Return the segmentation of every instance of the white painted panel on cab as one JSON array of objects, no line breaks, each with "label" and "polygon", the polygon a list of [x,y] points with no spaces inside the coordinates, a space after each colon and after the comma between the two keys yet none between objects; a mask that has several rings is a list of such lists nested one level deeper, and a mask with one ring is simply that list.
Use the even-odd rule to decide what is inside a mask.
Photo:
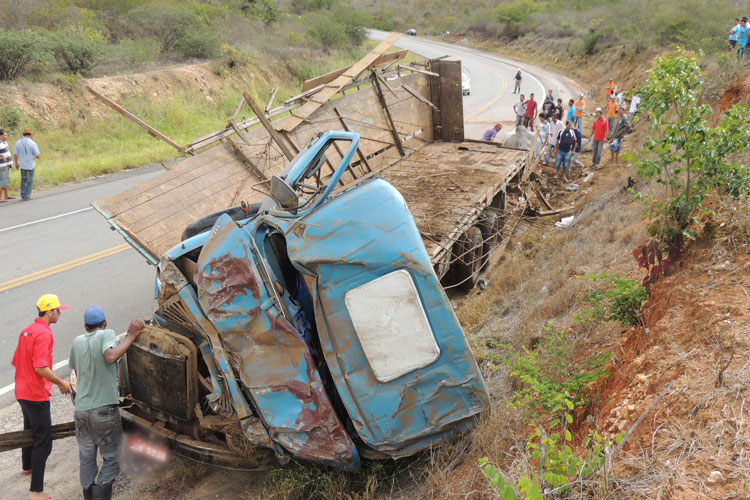
[{"label": "white painted panel on cab", "polygon": [[345,298],[346,306],[367,359],[377,379],[382,382],[388,382],[414,370],[427,366],[438,358],[440,351],[426,316],[420,299],[410,274],[405,270],[397,270],[346,292]]}]

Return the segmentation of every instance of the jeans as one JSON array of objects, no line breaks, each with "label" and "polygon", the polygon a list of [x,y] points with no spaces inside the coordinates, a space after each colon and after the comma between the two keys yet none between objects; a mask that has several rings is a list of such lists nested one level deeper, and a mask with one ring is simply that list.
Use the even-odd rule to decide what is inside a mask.
[{"label": "jeans", "polygon": [[613,133],[616,120],[616,118],[607,118],[608,122],[609,129],[609,133],[610,135]]},{"label": "jeans", "polygon": [[558,150],[556,156],[555,171],[559,170],[562,163],[566,175],[570,173],[570,169],[571,151],[565,152]]},{"label": "jeans", "polygon": [[34,180],[35,170],[33,169],[29,170],[21,169],[21,196],[24,200],[30,198],[33,186]]},{"label": "jeans", "polygon": [[[105,406],[89,410],[74,412],[74,419],[79,450],[80,466],[80,477],[81,485],[85,489],[94,484],[104,485],[114,481],[119,472],[119,456],[123,433],[119,410],[117,406]],[[97,448],[102,457],[102,464],[101,471],[98,470],[97,461]]]},{"label": "jeans", "polygon": [[516,119],[515,124],[517,126],[519,126],[523,124],[524,116],[522,115],[516,115]]},{"label": "jeans", "polygon": [[52,449],[50,401],[31,401],[18,399],[18,402],[22,409],[24,425],[24,430],[30,429],[32,432],[33,446],[22,448],[22,470],[31,470],[31,480],[30,491],[37,492],[42,492],[44,488],[44,477],[47,459]]},{"label": "jeans", "polygon": [[593,140],[593,157],[592,164],[597,167],[601,161],[602,150],[603,152],[604,141],[599,141]]},{"label": "jeans", "polygon": [[575,117],[574,120],[574,128],[581,130],[582,124],[582,117]]},{"label": "jeans", "polygon": [[551,154],[555,147],[553,144],[550,144],[547,149],[546,151],[545,158],[545,163],[548,164],[549,164]]},{"label": "jeans", "polygon": [[571,156],[571,163],[580,168],[584,167],[583,166],[583,163],[578,160],[579,152],[573,152]]}]

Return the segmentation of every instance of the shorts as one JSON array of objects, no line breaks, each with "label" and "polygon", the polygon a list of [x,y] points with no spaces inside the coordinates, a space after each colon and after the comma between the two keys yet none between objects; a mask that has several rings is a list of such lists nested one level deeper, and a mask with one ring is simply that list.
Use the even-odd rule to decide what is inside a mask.
[{"label": "shorts", "polygon": [[9,187],[10,183],[10,166],[5,166],[7,167],[0,167],[0,188],[5,188]]},{"label": "shorts", "polygon": [[610,151],[614,153],[619,153],[621,148],[621,139],[619,138],[615,138],[610,145]]},{"label": "shorts", "polygon": [[731,48],[735,48],[737,43],[737,40],[729,40],[729,41]]}]

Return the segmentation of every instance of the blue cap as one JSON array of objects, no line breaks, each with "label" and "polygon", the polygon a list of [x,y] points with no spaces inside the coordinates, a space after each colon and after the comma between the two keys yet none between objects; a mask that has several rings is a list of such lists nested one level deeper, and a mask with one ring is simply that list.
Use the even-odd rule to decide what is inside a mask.
[{"label": "blue cap", "polygon": [[97,306],[90,306],[85,310],[84,317],[84,324],[88,326],[94,325],[98,325],[106,320],[105,314],[101,307]]}]

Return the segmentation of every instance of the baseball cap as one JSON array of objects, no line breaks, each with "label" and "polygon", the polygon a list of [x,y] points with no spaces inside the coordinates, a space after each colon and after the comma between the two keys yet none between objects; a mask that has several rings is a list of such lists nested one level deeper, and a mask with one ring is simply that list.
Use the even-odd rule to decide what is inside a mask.
[{"label": "baseball cap", "polygon": [[44,312],[55,309],[66,310],[70,307],[66,305],[61,305],[58,296],[53,294],[45,294],[40,297],[36,303],[37,307],[40,312]]},{"label": "baseball cap", "polygon": [[30,129],[26,128],[28,129],[24,129],[23,132],[24,135],[29,134],[31,134],[32,133]]},{"label": "baseball cap", "polygon": [[601,107],[597,107],[595,110],[595,112],[602,112],[602,108]]},{"label": "baseball cap", "polygon": [[106,320],[105,314],[102,308],[98,306],[90,306],[85,310],[84,315],[84,325],[98,325]]}]

